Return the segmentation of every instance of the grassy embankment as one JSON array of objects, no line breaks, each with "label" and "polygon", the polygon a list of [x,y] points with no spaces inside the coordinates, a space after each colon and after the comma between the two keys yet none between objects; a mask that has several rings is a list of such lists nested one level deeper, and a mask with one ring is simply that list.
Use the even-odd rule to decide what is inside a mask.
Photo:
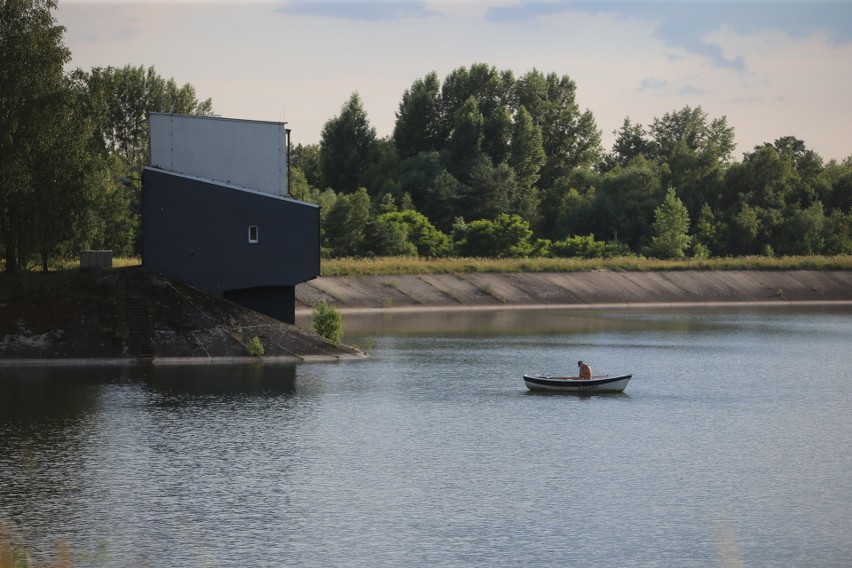
[{"label": "grassy embankment", "polygon": [[[323,259],[321,263],[321,274],[327,277],[350,276],[374,276],[420,274],[554,272],[586,272],[600,270],[643,272],[651,271],[722,270],[852,270],[852,255],[830,256],[763,257],[757,256],[705,259],[663,260],[634,257],[619,257],[608,259],[553,258],[509,259],[466,258],[451,258],[429,259],[413,257],[396,257]],[[140,258],[115,258],[112,263],[115,268],[140,265]],[[79,268],[79,261],[70,261],[51,267],[52,271],[71,271]],[[38,271],[21,273],[37,278]]]},{"label": "grassy embankment", "polygon": [[322,275],[327,277],[344,276],[367,276],[490,272],[503,273],[536,272],[584,272],[602,270],[641,272],[645,271],[720,270],[852,270],[852,255],[830,257],[818,256],[773,258],[769,257],[740,257],[697,260],[693,259],[679,261],[650,259],[635,257],[620,257],[609,259],[562,259],[544,258],[522,259],[486,259],[464,258],[429,259],[402,257],[391,257],[368,259],[335,259],[323,260],[321,264]]}]

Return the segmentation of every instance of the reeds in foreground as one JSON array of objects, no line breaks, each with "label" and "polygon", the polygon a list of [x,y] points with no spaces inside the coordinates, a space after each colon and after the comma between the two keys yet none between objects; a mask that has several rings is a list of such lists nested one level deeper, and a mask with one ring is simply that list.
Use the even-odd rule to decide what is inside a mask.
[{"label": "reeds in foreground", "polygon": [[0,568],[72,568],[71,551],[69,545],[63,540],[57,544],[54,558],[46,563],[39,563],[34,560],[31,553],[9,523],[0,522]]}]

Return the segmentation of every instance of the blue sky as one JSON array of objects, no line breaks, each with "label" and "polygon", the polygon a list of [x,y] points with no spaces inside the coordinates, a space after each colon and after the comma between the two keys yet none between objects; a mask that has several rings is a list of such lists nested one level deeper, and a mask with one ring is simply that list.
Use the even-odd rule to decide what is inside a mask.
[{"label": "blue sky", "polygon": [[481,62],[522,75],[533,68],[571,77],[577,84],[579,106],[593,112],[608,151],[624,118],[647,125],[655,118],[688,105],[702,106],[711,118],[725,116],[737,135],[736,159],[756,145],[787,135],[797,136],[826,159],[843,159],[852,153],[852,1],[650,1],[628,0],[622,2],[487,0],[398,1],[232,0],[225,2],[159,0],[155,2],[60,0],[56,19],[67,28],[65,40],[73,55],[71,67],[153,65],[161,75],[194,84],[200,97],[212,97],[215,111],[224,116],[289,122],[294,143],[318,143],[323,122],[336,115],[354,90],[361,95],[370,120],[380,136],[390,135],[403,90],[432,70],[442,79],[453,69]]}]

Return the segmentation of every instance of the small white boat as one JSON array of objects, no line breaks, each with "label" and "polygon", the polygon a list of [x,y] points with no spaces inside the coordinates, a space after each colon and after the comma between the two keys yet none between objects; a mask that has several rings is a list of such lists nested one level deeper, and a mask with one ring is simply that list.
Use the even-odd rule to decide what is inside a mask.
[{"label": "small white boat", "polygon": [[583,380],[576,377],[563,377],[524,375],[524,381],[528,389],[538,391],[560,392],[589,394],[594,393],[623,392],[632,376],[632,374],[613,376],[594,376],[590,379]]}]

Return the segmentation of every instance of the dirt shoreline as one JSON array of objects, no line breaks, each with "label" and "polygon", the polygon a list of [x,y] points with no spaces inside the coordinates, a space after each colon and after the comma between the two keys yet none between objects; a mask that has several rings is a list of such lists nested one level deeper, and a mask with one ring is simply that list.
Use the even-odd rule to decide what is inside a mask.
[{"label": "dirt shoreline", "polygon": [[436,309],[446,310],[543,308],[547,307],[595,309],[671,307],[808,304],[815,305],[852,304],[852,271],[685,271],[629,272],[602,271],[579,273],[486,273],[377,276],[323,277],[298,285],[296,289],[297,313],[306,313],[316,301],[325,300],[346,312],[386,310],[413,312]]}]

